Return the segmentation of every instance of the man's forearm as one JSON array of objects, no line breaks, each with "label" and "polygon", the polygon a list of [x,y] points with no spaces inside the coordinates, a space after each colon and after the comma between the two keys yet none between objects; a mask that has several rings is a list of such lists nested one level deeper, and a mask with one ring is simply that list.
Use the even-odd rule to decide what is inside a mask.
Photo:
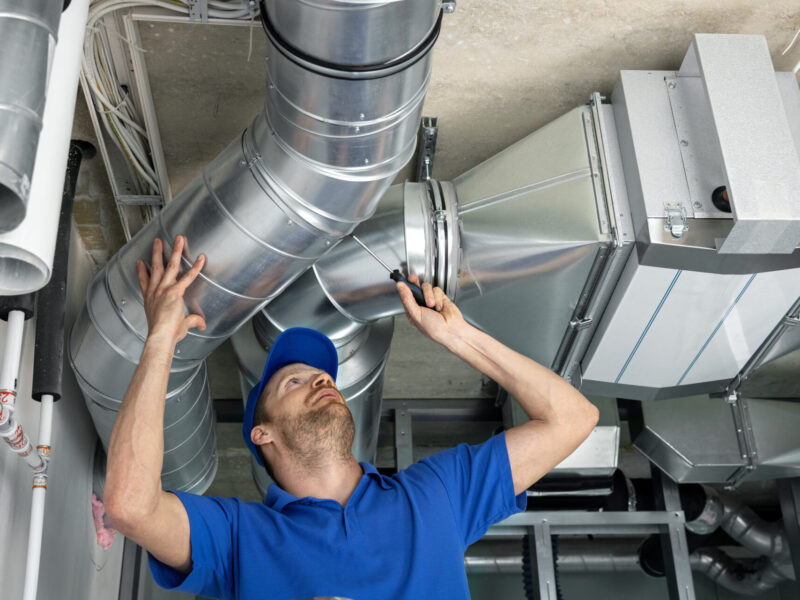
[{"label": "man's forearm", "polygon": [[112,433],[109,446],[106,491],[106,501],[109,505],[109,513],[114,513],[125,519],[148,514],[158,501],[162,489],[160,477],[163,460],[163,418],[167,386],[175,343],[169,336],[150,336],[146,341],[139,364],[129,388],[122,402]]},{"label": "man's forearm", "polygon": [[473,367],[494,380],[516,399],[530,419],[540,421],[551,421],[562,417],[569,418],[575,413],[594,412],[594,407],[576,389],[550,370],[527,357],[511,349],[490,336],[465,322],[447,337],[439,342]]}]

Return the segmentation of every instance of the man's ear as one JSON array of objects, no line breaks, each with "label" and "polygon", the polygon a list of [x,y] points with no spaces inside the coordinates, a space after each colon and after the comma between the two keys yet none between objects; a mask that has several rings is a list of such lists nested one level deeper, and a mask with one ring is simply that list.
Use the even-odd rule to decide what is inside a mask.
[{"label": "man's ear", "polygon": [[270,427],[267,424],[255,425],[251,431],[251,440],[257,447],[265,444],[273,443],[273,438]]}]

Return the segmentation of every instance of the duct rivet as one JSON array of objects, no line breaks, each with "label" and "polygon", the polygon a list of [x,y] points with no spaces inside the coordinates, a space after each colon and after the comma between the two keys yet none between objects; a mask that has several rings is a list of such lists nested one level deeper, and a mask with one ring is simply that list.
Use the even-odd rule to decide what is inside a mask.
[{"label": "duct rivet", "polygon": [[326,240],[325,243],[326,246],[330,246],[331,243],[330,240]]},{"label": "duct rivet", "polygon": [[181,354],[181,349],[179,348],[176,349],[176,354]]},{"label": "duct rivet", "polygon": [[239,163],[241,166],[245,166],[247,163],[247,161],[243,158],[241,159],[240,159]]},{"label": "duct rivet", "polygon": [[698,209],[702,208],[702,204],[699,202],[694,202],[694,207]]},{"label": "duct rivet", "polygon": [[670,89],[674,89],[676,86],[676,82],[674,81],[670,81],[668,82],[668,86]]},{"label": "duct rivet", "polygon": [[292,220],[290,220],[292,219],[288,220],[287,224],[288,226],[292,226],[294,224]]},{"label": "duct rivet", "polygon": [[360,132],[360,128],[359,126],[355,126],[354,128],[354,132],[356,133]]},{"label": "duct rivet", "polygon": [[120,302],[121,306],[125,306],[127,302],[125,298],[122,298]]},{"label": "duct rivet", "polygon": [[366,114],[362,113],[361,112],[359,116],[360,120],[364,120],[365,119],[365,115]]},{"label": "duct rivet", "polygon": [[689,144],[690,143],[686,140],[680,140],[680,145],[684,147],[687,147]]},{"label": "duct rivet", "polygon": [[368,158],[365,158],[364,160],[364,164],[366,165],[370,162]]}]

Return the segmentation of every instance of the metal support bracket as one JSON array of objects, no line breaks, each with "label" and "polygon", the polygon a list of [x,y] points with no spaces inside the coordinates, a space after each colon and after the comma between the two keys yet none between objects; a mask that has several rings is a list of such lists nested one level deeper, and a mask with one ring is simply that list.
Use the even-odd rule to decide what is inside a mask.
[{"label": "metal support bracket", "polygon": [[137,600],[139,597],[139,585],[142,556],[142,548],[130,539],[125,538],[123,548],[122,562],[120,574],[120,582],[118,594],[118,600]]},{"label": "metal support bracket", "polygon": [[[800,478],[778,480],[778,487],[783,520],[795,574],[800,573]],[[795,577],[795,584],[796,596],[800,597],[800,577]]]},{"label": "metal support bracket", "polygon": [[685,528],[685,518],[681,507],[678,487],[676,483],[656,467],[652,467],[652,471],[656,508],[664,510],[670,518],[665,532],[660,533],[665,572],[667,580],[669,596],[671,600],[694,600],[695,596]]},{"label": "metal support bracket", "polygon": [[413,462],[412,420],[411,413],[404,403],[400,407],[394,409],[395,437],[395,452],[397,471],[408,468]]},{"label": "metal support bracket", "polygon": [[557,596],[554,560],[552,550],[552,538],[549,524],[546,518],[542,519],[529,528],[528,543],[527,551],[531,561],[531,575],[537,580],[533,587],[533,597],[537,600],[555,600]]},{"label": "metal support bracket", "polygon": [[208,0],[186,0],[189,10],[189,16],[191,21],[199,21],[203,23],[208,23]]},{"label": "metal support bracket", "polygon": [[746,476],[758,466],[758,457],[747,400],[740,397],[739,392],[734,390],[727,395],[725,399],[730,405],[738,444],[741,457],[744,462],[730,477],[726,485],[726,489],[735,489]]},{"label": "metal support bracket", "polygon": [[417,164],[416,177],[416,181],[426,181],[430,179],[432,175],[434,157],[438,134],[437,117],[423,117],[420,126],[418,145],[419,150]]}]

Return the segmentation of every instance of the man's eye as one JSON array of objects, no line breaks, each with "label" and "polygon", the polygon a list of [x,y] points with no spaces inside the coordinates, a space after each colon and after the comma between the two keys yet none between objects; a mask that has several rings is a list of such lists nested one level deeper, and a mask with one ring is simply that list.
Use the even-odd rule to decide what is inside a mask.
[{"label": "man's eye", "polygon": [[287,383],[287,385],[293,385],[301,383],[301,381],[300,379],[295,377],[296,378],[290,378]]}]

